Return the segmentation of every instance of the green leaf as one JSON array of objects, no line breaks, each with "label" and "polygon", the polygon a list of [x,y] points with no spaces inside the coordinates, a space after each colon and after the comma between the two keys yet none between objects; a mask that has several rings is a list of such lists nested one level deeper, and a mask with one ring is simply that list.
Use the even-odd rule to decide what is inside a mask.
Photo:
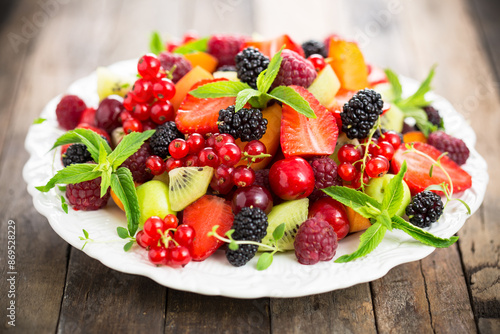
[{"label": "green leaf", "polygon": [[61,200],[61,206],[63,210],[67,215],[68,213],[68,206],[64,197],[65,196],[60,196]]},{"label": "green leaf", "polygon": [[134,241],[132,240],[125,244],[123,248],[125,252],[129,251],[133,245],[134,243]]},{"label": "green leaf", "polygon": [[103,164],[107,161],[107,157],[108,155],[102,143],[99,143],[99,157],[98,164]]},{"label": "green leaf", "polygon": [[407,170],[406,160],[404,160],[400,170],[390,181],[385,190],[382,205],[382,209],[388,211],[389,216],[395,215],[400,209],[404,195],[404,191],[403,178]]},{"label": "green leaf", "polygon": [[381,204],[379,203],[373,198],[361,192],[346,187],[338,186],[333,186],[328,188],[323,189],[321,190],[334,199],[345,205],[350,207],[361,215],[366,218],[376,218],[375,216],[367,213],[365,207],[369,204],[376,209],[381,210]]},{"label": "green leaf", "polygon": [[46,121],[46,119],[44,118],[38,118],[33,121],[34,126],[36,124],[40,124]]},{"label": "green leaf", "polygon": [[281,53],[284,47],[284,45],[272,58],[268,66],[268,68],[260,73],[257,79],[257,87],[260,92],[264,93],[268,92],[278,73],[281,65],[282,61]]},{"label": "green leaf", "polygon": [[471,215],[471,210],[469,205],[464,201],[460,199],[456,198],[452,198],[451,200],[455,200],[460,202],[461,203],[465,206],[467,210],[467,214],[470,215]]},{"label": "green leaf", "polygon": [[438,185],[431,185],[424,189],[424,191],[439,191],[445,193],[445,190],[442,184]]},{"label": "green leaf", "polygon": [[284,235],[285,229],[285,223],[281,223],[283,224],[278,225],[273,232],[273,239],[276,241],[280,240]]},{"label": "green leaf", "polygon": [[129,234],[127,229],[123,227],[117,227],[117,233],[120,238],[125,239],[129,237]]},{"label": "green leaf", "polygon": [[195,97],[200,98],[209,98],[230,97],[234,97],[238,96],[239,92],[246,89],[252,89],[249,85],[245,83],[237,81],[217,81],[219,82],[214,82],[203,85],[194,90],[190,91],[189,94]]},{"label": "green leaf", "polygon": [[431,67],[431,68],[427,77],[421,84],[415,93],[409,97],[401,101],[398,105],[402,109],[414,107],[423,107],[430,104],[430,101],[425,99],[425,94],[431,90],[431,83],[435,73],[435,69],[436,65]]},{"label": "green leaf", "polygon": [[92,157],[95,162],[99,162],[99,147],[101,142],[104,147],[106,152],[110,154],[112,150],[107,142],[98,134],[91,130],[79,128],[67,132],[57,139],[51,150],[61,145],[77,143],[82,143],[86,146]]},{"label": "green leaf", "polygon": [[377,222],[369,227],[360,237],[360,243],[357,250],[354,253],[342,256],[335,261],[337,263],[345,263],[364,256],[368,254],[374,250],[380,243],[383,239],[387,228],[382,224]]},{"label": "green leaf", "polygon": [[156,55],[160,54],[161,52],[165,50],[165,48],[160,35],[157,31],[153,31],[151,35],[150,40],[149,46],[150,52],[154,53]]},{"label": "green leaf", "polygon": [[134,236],[139,225],[140,211],[138,199],[132,175],[129,169],[124,167],[121,167],[111,175],[111,188],[123,204],[127,218],[129,235]]},{"label": "green leaf", "polygon": [[392,224],[391,217],[388,212],[387,210],[383,210],[380,215],[376,217],[376,222],[379,223],[385,227],[389,230],[392,231]]},{"label": "green leaf", "polygon": [[82,229],[84,235],[87,240],[89,237],[89,236],[88,232],[84,229]]},{"label": "green leaf", "polygon": [[273,260],[273,253],[262,253],[259,258],[258,262],[257,263],[257,270],[261,271],[266,269],[272,264]]},{"label": "green leaf", "polygon": [[101,172],[97,171],[94,171],[96,164],[74,164],[68,166],[65,168],[58,171],[48,182],[45,186],[39,186],[35,188],[42,192],[47,192],[51,189],[57,184],[74,184],[95,179],[96,178],[101,176]]},{"label": "green leaf", "polygon": [[357,211],[365,217],[369,217],[373,218],[376,217],[381,214],[381,213],[380,209],[377,208],[372,206],[370,203],[367,203],[365,207],[359,207],[359,209]]},{"label": "green leaf", "polygon": [[277,100],[285,104],[286,104],[299,113],[309,118],[317,118],[313,110],[310,106],[308,102],[297,92],[293,88],[286,86],[278,86],[271,91],[268,95]]},{"label": "green leaf", "polygon": [[65,186],[58,186],[59,191],[64,192],[66,192],[67,187]]},{"label": "green leaf", "polygon": [[143,143],[155,133],[155,130],[148,130],[141,133],[139,132],[133,132],[123,137],[122,141],[118,145],[108,157],[108,161],[112,164],[113,169],[117,168],[130,156],[139,150]]},{"label": "green leaf", "polygon": [[256,90],[249,88],[248,88],[239,92],[236,99],[235,108],[235,112],[237,112],[244,107],[245,104],[253,97],[259,97],[262,93]]},{"label": "green leaf", "polygon": [[182,54],[186,54],[195,52],[200,51],[200,52],[204,52],[207,50],[207,46],[209,38],[210,37],[205,37],[185,44],[180,46],[173,50],[173,53]]},{"label": "green leaf", "polygon": [[398,77],[396,73],[389,69],[384,69],[385,73],[390,84],[391,85],[394,98],[394,101],[397,101],[401,99],[402,91],[402,87]]},{"label": "green leaf", "polygon": [[405,117],[411,117],[415,120],[416,124],[421,131],[422,131],[427,138],[428,134],[437,130],[437,126],[431,123],[428,119],[428,117],[424,110],[420,108],[410,107],[412,108],[401,108]]},{"label": "green leaf", "polygon": [[402,218],[398,216],[394,216],[390,219],[392,219],[394,228],[399,229],[403,231],[417,240],[424,244],[434,247],[441,248],[445,248],[450,246],[455,243],[458,239],[458,237],[454,236],[448,239],[446,238],[441,238],[434,235],[413,225]]}]

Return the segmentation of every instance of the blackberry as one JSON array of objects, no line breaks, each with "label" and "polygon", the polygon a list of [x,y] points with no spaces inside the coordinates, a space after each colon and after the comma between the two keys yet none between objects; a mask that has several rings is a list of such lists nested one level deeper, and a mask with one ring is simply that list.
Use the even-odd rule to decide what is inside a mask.
[{"label": "blackberry", "polygon": [[[266,236],[268,224],[267,215],[259,208],[245,207],[234,217],[233,226],[234,232],[231,237],[235,240],[240,240],[260,242]],[[244,265],[254,257],[258,247],[257,245],[251,245],[245,244],[239,246],[237,250],[226,249],[226,257],[231,265],[239,267]]]},{"label": "blackberry", "polygon": [[173,121],[169,121],[157,127],[155,132],[150,138],[150,144],[151,150],[153,155],[157,155],[164,159],[169,155],[168,147],[171,141],[177,138],[184,138],[183,134],[179,131]]},{"label": "blackberry", "polygon": [[238,53],[235,58],[236,65],[237,77],[243,82],[249,84],[252,88],[257,89],[256,81],[259,74],[267,68],[270,62],[268,57],[267,57],[258,50],[252,47],[248,47]]},{"label": "blackberry", "polygon": [[126,167],[132,172],[133,180],[139,183],[143,183],[152,180],[153,176],[150,171],[146,168],[146,161],[151,154],[151,149],[149,143],[145,142],[139,149],[139,150],[126,159],[122,164],[121,167]]},{"label": "blackberry", "polygon": [[80,143],[76,143],[69,146],[66,151],[62,156],[62,160],[64,167],[66,167],[73,164],[77,164],[89,162],[93,162],[93,158],[85,145]]},{"label": "blackberry", "polygon": [[222,66],[218,68],[217,67],[217,71],[226,72],[236,71],[236,67],[232,65],[225,65],[223,66]]},{"label": "blackberry", "polygon": [[381,95],[373,90],[369,89],[365,89],[357,92],[343,107],[343,111],[341,114],[342,126],[342,130],[350,140],[355,138],[362,139],[367,137],[370,131],[382,113],[383,101]]},{"label": "blackberry", "polygon": [[428,121],[439,128],[442,128],[442,118],[440,115],[438,110],[433,107],[433,106],[430,105],[423,108],[423,109],[427,115],[428,119]]},{"label": "blackberry", "polygon": [[240,139],[245,142],[253,140],[259,140],[266,133],[268,120],[263,117],[261,110],[253,108],[251,109],[243,108],[236,112],[235,111],[235,106],[233,105],[219,111],[218,124],[219,133],[226,133],[231,135],[235,139],[241,138]]},{"label": "blackberry", "polygon": [[410,223],[421,228],[428,227],[439,219],[443,212],[443,204],[439,195],[429,191],[424,191],[419,193],[413,197],[410,204],[406,208],[406,214],[409,218]]},{"label": "blackberry", "polygon": [[451,136],[447,134],[443,131],[437,131],[430,134],[428,138],[428,144],[433,146],[443,153],[446,152],[448,153],[448,157],[459,165],[464,164],[467,160],[470,154],[470,152],[466,145],[461,139]]},{"label": "blackberry", "polygon": [[308,40],[302,44],[302,48],[303,48],[305,54],[305,58],[307,58],[313,54],[319,54],[323,56],[325,59],[327,56],[327,52],[324,43],[316,40]]}]

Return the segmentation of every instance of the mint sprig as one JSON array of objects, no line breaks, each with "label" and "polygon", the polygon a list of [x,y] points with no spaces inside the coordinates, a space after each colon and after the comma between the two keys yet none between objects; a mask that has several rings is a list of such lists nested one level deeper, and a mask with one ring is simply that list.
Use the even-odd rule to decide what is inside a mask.
[{"label": "mint sprig", "polygon": [[273,83],[279,71],[283,57],[280,56],[283,48],[275,54],[271,60],[267,69],[261,72],[257,78],[257,89],[254,89],[247,84],[237,81],[220,81],[206,84],[188,93],[195,97],[202,98],[236,97],[235,112],[239,111],[246,103],[250,103],[252,107],[261,109],[265,108],[270,100],[274,99],[288,105],[299,113],[311,118],[317,118],[309,103],[303,97],[292,88],[287,86],[279,86],[268,92]]},{"label": "mint sprig", "polygon": [[118,146],[112,151],[108,144],[102,137],[90,130],[84,129],[76,129],[66,133],[58,138],[52,149],[64,144],[77,143],[82,143],[86,145],[94,160],[98,164],[76,164],[70,165],[60,170],[43,186],[35,187],[42,192],[47,192],[58,184],[73,184],[91,180],[101,177],[101,198],[105,195],[110,187],[123,203],[127,219],[129,236],[134,236],[139,225],[140,212],[139,211],[139,205],[134,182],[130,170],[124,167],[120,167],[123,162],[140,148],[147,139],[153,135],[154,130],[145,131],[142,133],[134,132],[125,136]]},{"label": "mint sprig", "polygon": [[37,124],[41,124],[47,120],[48,119],[42,118],[38,117],[40,118],[35,119],[32,124],[36,125]]},{"label": "mint sprig", "polygon": [[149,48],[152,53],[156,55],[160,54],[161,52],[165,51],[165,47],[158,31],[153,31],[150,38]]},{"label": "mint sprig", "polygon": [[406,160],[404,161],[398,174],[391,179],[386,189],[381,203],[369,196],[353,189],[337,186],[330,187],[322,190],[329,196],[345,205],[350,207],[365,218],[369,218],[372,225],[361,235],[358,249],[353,253],[339,257],[335,262],[340,263],[348,262],[367,255],[371,252],[380,244],[384,237],[387,230],[391,230],[395,228],[403,231],[417,240],[427,245],[435,247],[448,247],[457,241],[458,237],[446,238],[440,238],[409,223],[395,214],[400,210],[404,196],[404,191],[403,178],[407,170]]},{"label": "mint sprig", "polygon": [[182,54],[186,54],[196,52],[203,52],[207,51],[209,37],[205,37],[197,40],[192,41],[182,45],[173,50],[173,53]]}]

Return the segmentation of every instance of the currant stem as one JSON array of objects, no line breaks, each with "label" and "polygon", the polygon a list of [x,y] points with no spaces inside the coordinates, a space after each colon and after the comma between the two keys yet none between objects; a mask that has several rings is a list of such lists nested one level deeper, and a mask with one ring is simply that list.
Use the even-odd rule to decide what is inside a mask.
[{"label": "currant stem", "polygon": [[260,243],[254,241],[236,240],[232,240],[228,238],[225,238],[219,235],[215,230],[219,227],[217,226],[218,225],[214,226],[213,230],[206,235],[211,236],[213,236],[218,239],[229,244],[233,242],[234,242],[239,245],[249,244],[252,245],[257,245],[257,246],[266,248],[273,251],[273,254],[280,250],[276,247],[271,246]]},{"label": "currant stem", "polygon": [[364,185],[363,179],[364,173],[369,152],[368,148],[372,140],[374,134],[380,127],[380,115],[375,126],[370,130],[369,135],[365,143],[363,144],[367,147],[365,147],[365,151],[362,160],[360,175],[361,173],[360,178],[361,189],[364,193],[364,189],[365,183]]}]

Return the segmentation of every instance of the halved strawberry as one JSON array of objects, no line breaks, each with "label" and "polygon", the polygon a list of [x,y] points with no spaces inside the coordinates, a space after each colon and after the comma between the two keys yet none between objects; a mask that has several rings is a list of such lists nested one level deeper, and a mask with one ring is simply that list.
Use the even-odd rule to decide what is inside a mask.
[{"label": "halved strawberry", "polygon": [[[208,98],[200,99],[188,94],[179,107],[175,120],[176,125],[180,132],[187,134],[195,133],[205,134],[218,132],[217,121],[219,115],[219,111],[235,104],[236,97]],[[227,79],[219,78],[221,79],[207,80],[202,80],[193,85],[191,91],[202,85],[213,82],[220,81],[227,81]]]},{"label": "halved strawberry", "polygon": [[388,79],[384,71],[380,68],[376,66],[369,64],[367,64],[368,72],[368,82],[370,87],[374,87],[376,85],[383,83],[388,83]]},{"label": "halved strawberry", "polygon": [[281,122],[281,130],[280,141],[285,157],[296,156],[331,155],[334,151],[338,135],[338,128],[333,113],[327,110],[307,89],[297,86],[290,86],[302,96],[310,105],[317,117],[316,119],[310,118],[300,114],[288,105],[283,104],[283,110]]},{"label": "halved strawberry", "polygon": [[281,49],[282,45],[286,49],[292,50],[298,53],[303,57],[305,56],[304,52],[300,44],[295,43],[286,33],[273,39],[262,41],[255,41],[249,40],[244,42],[241,48],[242,49],[249,47],[254,47],[258,49],[263,54],[270,58]]},{"label": "halved strawberry", "polygon": [[[395,153],[393,157],[391,165],[393,173],[398,173],[403,162],[406,159],[408,169],[404,177],[405,181],[409,187],[412,194],[413,195],[422,191],[431,185],[438,185],[444,182],[449,185],[448,179],[442,170],[434,165],[431,178],[429,174],[432,163],[429,159],[414,152],[403,153],[408,149],[402,144]],[[449,175],[453,183],[453,188],[455,193],[461,192],[471,187],[472,183],[471,176],[447,156],[443,156],[440,161],[442,165]],[[415,149],[424,153],[436,160],[442,153],[434,147],[424,143],[414,141],[413,146]]]},{"label": "halved strawberry", "polygon": [[207,236],[214,226],[218,225],[217,233],[222,236],[231,229],[234,219],[231,207],[223,198],[211,195],[205,195],[184,209],[182,222],[192,227],[195,231],[195,237],[192,245],[190,251],[193,261],[203,261],[215,252],[223,243],[223,242],[212,236]]}]

